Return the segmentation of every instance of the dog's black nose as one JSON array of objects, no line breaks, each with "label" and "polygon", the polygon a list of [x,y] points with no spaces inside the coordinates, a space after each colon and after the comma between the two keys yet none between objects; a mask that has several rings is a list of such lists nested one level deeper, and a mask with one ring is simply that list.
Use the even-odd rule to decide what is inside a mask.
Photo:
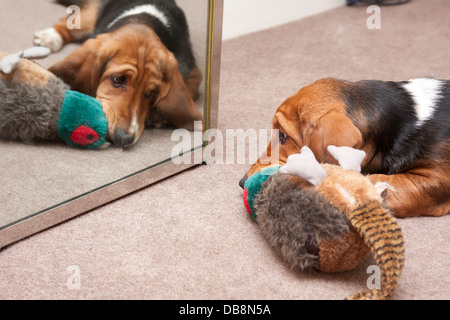
[{"label": "dog's black nose", "polygon": [[113,139],[112,138],[114,145],[115,145],[119,147],[126,147],[130,145],[134,142],[135,136],[133,135],[131,135],[126,132],[122,130],[119,129],[115,131]]},{"label": "dog's black nose", "polygon": [[241,179],[239,183],[239,186],[244,189],[245,183],[247,181],[247,177],[245,177]]}]

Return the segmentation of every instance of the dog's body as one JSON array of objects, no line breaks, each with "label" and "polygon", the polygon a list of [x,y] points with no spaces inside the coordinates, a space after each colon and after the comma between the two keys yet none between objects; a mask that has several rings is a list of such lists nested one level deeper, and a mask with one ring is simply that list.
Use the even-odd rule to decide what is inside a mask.
[{"label": "dog's body", "polygon": [[386,203],[396,216],[401,217],[425,215],[439,216],[450,212],[450,81],[445,81],[426,78],[400,82],[366,81],[350,82],[333,79],[320,80],[302,89],[283,103],[276,112],[272,127],[279,130],[279,134],[274,135],[266,153],[251,167],[241,183],[248,177],[269,165],[273,143],[279,149],[278,160],[283,165],[290,154],[297,153],[305,145],[311,148],[320,162],[335,163],[333,159],[326,149],[328,145],[347,146],[364,150],[367,155],[362,165],[362,172],[369,175],[373,182],[387,182],[392,188],[386,193]]},{"label": "dog's body", "polygon": [[50,70],[70,85],[73,89],[96,97],[102,104],[108,120],[110,138],[116,145],[124,147],[131,145],[137,141],[146,125],[159,126],[168,124],[194,130],[194,121],[202,121],[202,115],[193,101],[199,97],[199,86],[202,76],[197,66],[192,52],[188,26],[184,13],[176,4],[174,0],[138,0],[126,1],[104,0],[57,0],[59,4],[79,6],[81,22],[79,28],[71,28],[71,16],[61,19],[55,26],[36,33],[35,44],[48,47],[55,52],[61,49],[67,43],[88,39],[83,45],[62,61],[52,66]]}]

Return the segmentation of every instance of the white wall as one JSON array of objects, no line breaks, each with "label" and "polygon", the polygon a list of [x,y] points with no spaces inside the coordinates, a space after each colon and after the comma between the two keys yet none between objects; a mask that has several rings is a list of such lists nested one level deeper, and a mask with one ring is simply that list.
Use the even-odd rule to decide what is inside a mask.
[{"label": "white wall", "polygon": [[224,0],[223,35],[224,40],[232,38],[253,32],[262,30],[290,22],[328,10],[344,5],[346,0]]}]

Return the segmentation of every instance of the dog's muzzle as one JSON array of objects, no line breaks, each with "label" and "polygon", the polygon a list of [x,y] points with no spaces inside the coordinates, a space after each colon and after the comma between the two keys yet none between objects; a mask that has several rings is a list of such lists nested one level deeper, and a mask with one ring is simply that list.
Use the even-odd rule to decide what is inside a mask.
[{"label": "dog's muzzle", "polygon": [[239,186],[243,189],[244,189],[245,184],[248,178],[247,177],[243,177],[239,182]]},{"label": "dog's muzzle", "polygon": [[129,134],[123,130],[117,129],[119,130],[116,130],[112,139],[112,140],[114,144],[115,145],[119,147],[126,147],[132,145],[135,140],[135,136]]}]

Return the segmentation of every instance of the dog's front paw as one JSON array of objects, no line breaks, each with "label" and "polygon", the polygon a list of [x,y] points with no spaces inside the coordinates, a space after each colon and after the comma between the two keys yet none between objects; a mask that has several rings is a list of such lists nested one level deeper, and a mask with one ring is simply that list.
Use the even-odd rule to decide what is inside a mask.
[{"label": "dog's front paw", "polygon": [[64,42],[60,34],[53,28],[48,28],[43,30],[36,32],[34,36],[35,36],[34,43],[37,46],[41,46],[49,48],[52,52],[57,52],[61,50],[63,46]]}]

